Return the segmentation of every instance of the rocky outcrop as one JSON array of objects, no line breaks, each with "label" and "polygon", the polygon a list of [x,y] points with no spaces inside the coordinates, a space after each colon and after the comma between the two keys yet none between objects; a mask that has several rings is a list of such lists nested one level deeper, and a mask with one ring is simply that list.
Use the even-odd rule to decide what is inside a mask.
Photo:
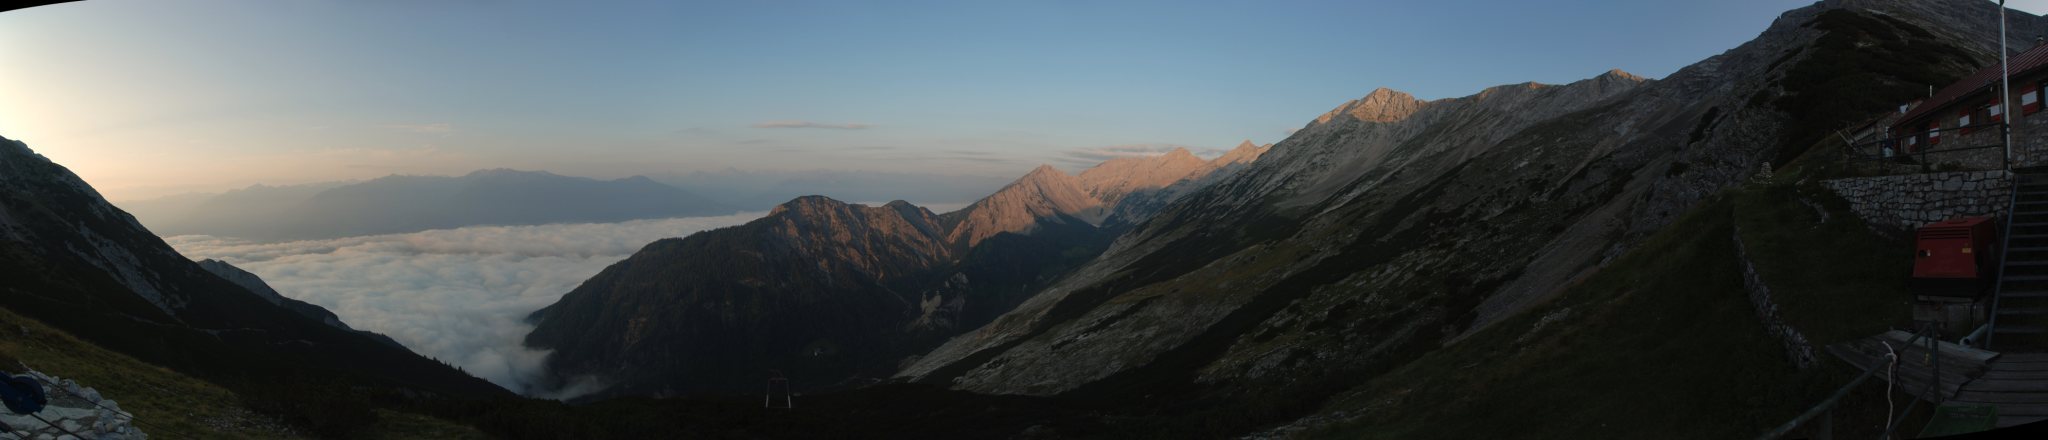
[{"label": "rocky outcrop", "polygon": [[134,424],[135,415],[122,410],[119,402],[103,396],[93,388],[38,371],[30,370],[24,376],[40,382],[49,401],[37,415],[43,420],[0,410],[0,424],[16,429],[15,433],[0,433],[0,439],[78,439],[73,434],[96,440],[145,440],[150,437]]}]

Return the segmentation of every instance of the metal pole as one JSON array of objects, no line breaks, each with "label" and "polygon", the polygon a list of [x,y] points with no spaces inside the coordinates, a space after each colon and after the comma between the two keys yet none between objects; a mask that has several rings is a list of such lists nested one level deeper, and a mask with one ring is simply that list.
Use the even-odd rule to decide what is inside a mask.
[{"label": "metal pole", "polygon": [[[1831,413],[1833,407],[1853,389],[1862,383],[1875,376],[1882,365],[1874,363],[1859,376],[1846,385],[1838,389],[1833,395],[1791,420],[1755,438],[1759,440],[1772,440],[1781,438],[1797,427],[1826,413]],[[1910,347],[1916,344],[1924,337],[1933,337],[1930,333],[1931,328],[1923,327],[1903,344]],[[1889,383],[1887,386],[1896,386]]]},{"label": "metal pole", "polygon": [[1833,436],[1832,409],[1830,409],[1819,418],[1819,422],[1816,428],[1815,438],[1822,440],[1832,440]]},{"label": "metal pole", "polygon": [[[2007,30],[2005,0],[1999,0],[2000,47],[2001,77],[2001,85],[1998,96],[2001,113],[2001,123],[2008,124],[2013,117],[2010,114],[2010,106],[2005,102],[2011,98],[2009,92],[2009,73],[2007,41]],[[2005,156],[2007,170],[2011,170],[2011,147],[2010,130],[2004,130]]]}]

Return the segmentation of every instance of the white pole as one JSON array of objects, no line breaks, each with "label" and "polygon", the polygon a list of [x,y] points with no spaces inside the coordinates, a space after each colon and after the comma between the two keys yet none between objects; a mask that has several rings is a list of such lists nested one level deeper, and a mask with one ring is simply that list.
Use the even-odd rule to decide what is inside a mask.
[{"label": "white pole", "polygon": [[1998,99],[2001,112],[2002,126],[2005,148],[2005,159],[2008,171],[2011,167],[2011,121],[2014,117],[2010,113],[2010,103],[2006,102],[2011,100],[2009,85],[2009,67],[2007,63],[2008,51],[2007,47],[2005,0],[1999,0],[2000,46],[2001,76],[2001,85]]}]

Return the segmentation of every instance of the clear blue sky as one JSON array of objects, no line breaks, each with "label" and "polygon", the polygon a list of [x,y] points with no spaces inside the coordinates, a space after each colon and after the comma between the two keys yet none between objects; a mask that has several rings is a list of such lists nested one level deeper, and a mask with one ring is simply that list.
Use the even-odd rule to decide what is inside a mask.
[{"label": "clear blue sky", "polygon": [[483,167],[513,167],[601,177],[714,168],[839,169],[1019,174],[1044,161],[1069,166],[1073,152],[1117,146],[1163,144],[1222,149],[1243,139],[1271,143],[1331,107],[1385,85],[1428,99],[1467,95],[1489,85],[1531,81],[1561,84],[1616,68],[1656,78],[1754,37],[1779,13],[1811,2],[1778,0],[1680,2],[1603,0],[1422,2],[1350,1],[1162,2],[792,1],[558,3],[518,1],[190,1],[94,0],[0,13],[0,135],[18,139],[72,168],[117,200],[184,191],[368,177],[393,173],[452,174]]}]

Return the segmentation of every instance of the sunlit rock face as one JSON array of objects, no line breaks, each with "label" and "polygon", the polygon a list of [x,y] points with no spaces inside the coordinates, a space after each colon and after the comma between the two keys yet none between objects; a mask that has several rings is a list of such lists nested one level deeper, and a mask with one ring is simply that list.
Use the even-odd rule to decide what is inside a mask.
[{"label": "sunlit rock face", "polygon": [[[1996,40],[1983,24],[1956,25],[1956,16],[1991,12],[1987,2],[1834,1],[1788,12],[1752,41],[1654,81],[1618,70],[1562,85],[1527,83],[1492,87],[1469,96],[1425,101],[1382,87],[1313,119],[1247,167],[1156,208],[1095,259],[987,325],[954,338],[902,369],[898,377],[978,392],[1033,395],[1149,393],[1209,385],[1217,393],[1299,385],[1287,380],[1401,363],[1540,302],[1718,191],[1738,183],[1767,160],[1815,141],[1800,139],[1781,98],[1825,91],[1808,84],[1781,81],[1800,61],[1824,49],[1816,20],[1827,11],[1896,18],[1875,39],[1930,30],[1942,43],[1985,60]],[[1931,70],[1965,72],[1972,67],[1945,60]],[[1881,84],[1909,83],[1888,77]]]},{"label": "sunlit rock face", "polygon": [[538,325],[526,340],[530,347],[555,350],[547,364],[556,387],[567,387],[580,380],[606,384],[594,398],[622,395],[667,395],[752,391],[765,370],[779,370],[794,380],[823,385],[849,385],[887,377],[911,357],[956,334],[992,320],[1098,254],[1122,228],[1103,226],[1118,206],[1097,196],[1162,203],[1169,187],[1181,195],[1207,180],[1197,178],[1240,170],[1264,149],[1251,145],[1206,162],[1183,150],[1159,156],[1113,160],[1083,172],[1091,181],[1043,165],[967,207],[941,215],[900,200],[879,206],[849,204],[821,196],[799,197],[744,225],[655,242],[626,260],[609,267],[531,318]]}]

